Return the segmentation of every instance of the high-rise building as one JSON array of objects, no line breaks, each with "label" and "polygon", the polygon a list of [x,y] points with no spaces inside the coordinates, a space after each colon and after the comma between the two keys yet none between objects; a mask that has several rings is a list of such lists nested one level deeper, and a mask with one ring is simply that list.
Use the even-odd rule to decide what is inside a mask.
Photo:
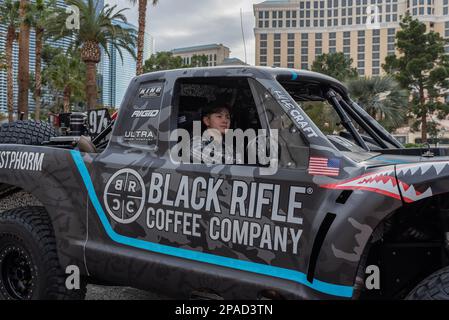
[{"label": "high-rise building", "polygon": [[[100,76],[101,100],[101,104],[107,107],[113,107],[117,108],[121,106],[122,101],[130,82],[136,75],[136,60],[130,53],[123,49],[122,50],[122,57],[118,50],[113,47],[109,42],[108,47],[109,54],[103,50],[102,55],[102,61],[99,70]],[[151,55],[153,51],[153,39],[150,34],[145,33],[144,50],[144,60],[148,59]],[[137,27],[131,24],[118,21],[114,22],[124,28],[134,30],[137,34]],[[135,48],[135,53],[137,56],[137,48]]]},{"label": "high-rise building", "polygon": [[225,59],[229,58],[230,53],[230,49],[222,44],[207,44],[209,45],[204,45],[182,48],[174,49],[172,50],[173,56],[178,56],[183,59],[183,63],[187,65],[191,64],[192,56],[196,55],[200,56],[203,55],[207,56],[208,60],[207,65],[210,66],[217,66],[218,64],[222,64]]},{"label": "high-rise building", "polygon": [[148,33],[145,33],[144,48],[144,59],[143,57],[144,62],[149,59],[154,52],[155,48],[155,41],[153,37]]},{"label": "high-rise building", "polygon": [[449,38],[449,0],[279,0],[275,1],[271,0],[254,5],[254,12],[256,20],[255,32],[256,46],[256,65],[285,67],[303,69],[309,69],[316,57],[324,53],[337,52],[342,52],[353,59],[353,66],[357,68],[360,75],[378,75],[383,73],[381,65],[384,63],[386,56],[395,53],[395,35],[399,27],[400,18],[407,12],[426,24],[428,30],[439,32],[444,38]]}]

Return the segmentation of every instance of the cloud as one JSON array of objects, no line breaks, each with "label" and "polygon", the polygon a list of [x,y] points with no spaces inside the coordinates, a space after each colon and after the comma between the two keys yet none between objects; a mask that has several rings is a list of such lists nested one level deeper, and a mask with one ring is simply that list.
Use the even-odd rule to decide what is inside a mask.
[{"label": "cloud", "polygon": [[[231,57],[236,57],[244,61],[245,55],[241,28],[240,11],[241,7],[243,11],[243,28],[246,41],[248,63],[254,64],[255,56],[254,23],[253,4],[262,1],[250,0],[161,0],[157,6],[149,5],[147,15],[147,30],[155,39],[156,51],[163,51],[181,47],[213,43],[221,43],[231,48]],[[138,19],[137,4],[134,8],[129,1],[109,0],[108,4],[117,4],[119,8],[130,7],[131,9],[125,12],[130,23],[137,25]]]}]

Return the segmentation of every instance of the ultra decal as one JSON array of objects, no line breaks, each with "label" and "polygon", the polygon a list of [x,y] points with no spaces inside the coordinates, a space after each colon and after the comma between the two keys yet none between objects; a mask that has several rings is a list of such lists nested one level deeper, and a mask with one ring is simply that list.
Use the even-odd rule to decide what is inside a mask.
[{"label": "ultra decal", "polygon": [[134,141],[152,141],[155,139],[155,135],[153,131],[149,130],[137,130],[135,131],[126,131],[124,135],[124,140],[133,142]]},{"label": "ultra decal", "polygon": [[[152,173],[150,179],[145,182],[138,172],[130,169],[123,169],[114,174],[107,182],[104,194],[105,208],[113,220],[121,224],[129,224],[137,222],[144,227],[154,231],[200,238],[205,237],[210,240],[298,255],[300,251],[299,245],[303,230],[302,204],[304,199],[312,193],[311,188],[296,186],[284,188],[277,184],[238,181],[234,180],[229,190],[230,200],[227,204],[221,198],[225,181],[221,179],[181,176],[179,181],[173,181],[171,174]],[[287,206],[281,210],[282,192],[286,192]]]},{"label": "ultra decal", "polygon": [[0,154],[0,169],[8,169],[30,171],[42,171],[42,168],[45,155],[44,153],[30,152],[3,151],[2,151]]}]

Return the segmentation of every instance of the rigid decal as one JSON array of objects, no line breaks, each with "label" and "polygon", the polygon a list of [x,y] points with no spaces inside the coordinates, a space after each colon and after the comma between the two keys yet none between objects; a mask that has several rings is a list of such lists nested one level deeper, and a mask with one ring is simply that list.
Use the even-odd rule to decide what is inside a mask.
[{"label": "rigid decal", "polygon": [[0,169],[11,169],[15,170],[36,171],[42,171],[42,168],[45,155],[44,153],[30,152],[3,151],[2,151],[0,154]]},{"label": "rigid decal", "polygon": [[159,114],[159,110],[138,110],[134,111],[131,117],[134,118],[154,118],[158,116]]},{"label": "rigid decal", "polygon": [[[204,236],[203,231],[208,239],[228,243],[294,254],[300,254],[299,242],[303,233],[301,212],[302,206],[301,196],[306,197],[313,192],[309,188],[298,186],[291,186],[287,189],[288,195],[288,208],[287,212],[280,211],[281,186],[267,183],[247,183],[243,181],[234,180],[230,190],[231,197],[229,209],[225,213],[219,199],[220,189],[225,180],[209,178],[181,176],[179,183],[175,185],[170,174],[165,175],[153,172],[146,184],[137,171],[129,169],[123,169],[114,174],[107,182],[104,193],[104,201],[105,207],[111,218],[120,224],[128,224],[138,221],[142,226],[152,230],[200,238]],[[264,211],[269,212],[269,217],[261,216]],[[208,224],[206,228],[199,227],[204,223]],[[175,195],[168,192],[176,190]]]}]

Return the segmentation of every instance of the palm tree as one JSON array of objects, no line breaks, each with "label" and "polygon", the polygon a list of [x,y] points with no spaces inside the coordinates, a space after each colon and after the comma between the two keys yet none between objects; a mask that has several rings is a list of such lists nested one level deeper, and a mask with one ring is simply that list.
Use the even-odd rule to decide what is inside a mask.
[{"label": "palm tree", "polygon": [[6,56],[5,56],[3,52],[1,52],[0,55],[0,71],[7,70]]},{"label": "palm tree", "polygon": [[5,50],[5,60],[7,72],[7,100],[8,118],[9,122],[13,122],[14,104],[14,97],[13,60],[12,58],[14,41],[17,40],[17,34],[16,32],[19,25],[19,1],[5,0],[2,6],[0,6],[0,23],[1,23],[7,26],[7,30]]},{"label": "palm tree", "polygon": [[29,65],[30,30],[31,21],[30,10],[30,4],[28,0],[20,0],[19,10],[20,22],[19,45],[19,50],[18,85],[19,89],[18,96],[18,110],[19,116],[23,114],[24,120],[28,119],[28,100],[30,80]]},{"label": "palm tree", "polygon": [[[144,42],[145,36],[146,20],[147,6],[148,0],[129,0],[134,6],[138,1],[138,10],[139,16],[138,21],[139,19],[138,33],[137,56],[136,74],[140,76],[143,72],[143,64]],[[158,4],[159,0],[152,0],[152,5],[155,6]]]},{"label": "palm tree", "polygon": [[117,50],[122,59],[122,48],[135,57],[135,53],[136,37],[132,29],[123,28],[119,23],[122,22],[126,23],[127,20],[123,13],[126,9],[116,11],[116,5],[111,7],[107,4],[97,13],[97,1],[93,0],[66,0],[66,4],[75,6],[79,8],[80,16],[80,28],[71,30],[66,29],[66,19],[61,19],[61,16],[68,18],[70,15],[63,10],[49,20],[47,31],[51,34],[59,34],[54,38],[58,39],[72,34],[76,37],[72,48],[80,49],[81,58],[86,65],[86,87],[87,105],[89,110],[95,109],[97,100],[96,66],[100,61],[102,47],[108,55],[109,51],[108,44],[112,45],[113,50]]},{"label": "palm tree", "polygon": [[[63,109],[64,113],[69,113],[72,100],[76,97],[84,96],[85,77],[86,67],[78,53],[71,51],[63,52],[62,50],[54,56],[53,55],[51,62],[44,67],[43,74],[43,79],[47,86],[53,89],[53,91],[60,92],[63,97]],[[50,50],[54,50],[51,47]]]},{"label": "palm tree", "polygon": [[382,77],[368,77],[352,80],[347,83],[349,91],[353,99],[359,103],[371,116],[382,123],[386,127],[389,129],[397,128],[404,120],[407,110],[409,95],[408,91],[401,88],[399,83],[392,76],[384,76]]},{"label": "palm tree", "polygon": [[35,4],[32,7],[32,14],[33,18],[32,25],[35,30],[35,54],[36,52],[35,63],[34,95],[35,103],[35,119],[38,120],[40,119],[41,104],[42,80],[42,76],[41,72],[42,66],[42,51],[44,43],[44,35],[48,18],[55,12],[56,4],[56,0],[36,0]]},{"label": "palm tree", "polygon": [[358,75],[357,69],[352,67],[353,62],[352,58],[348,57],[347,58],[343,52],[335,52],[333,53],[323,54],[316,57],[316,59],[313,63],[311,69],[313,71],[325,74],[335,78],[341,81],[343,81],[357,77]]}]

